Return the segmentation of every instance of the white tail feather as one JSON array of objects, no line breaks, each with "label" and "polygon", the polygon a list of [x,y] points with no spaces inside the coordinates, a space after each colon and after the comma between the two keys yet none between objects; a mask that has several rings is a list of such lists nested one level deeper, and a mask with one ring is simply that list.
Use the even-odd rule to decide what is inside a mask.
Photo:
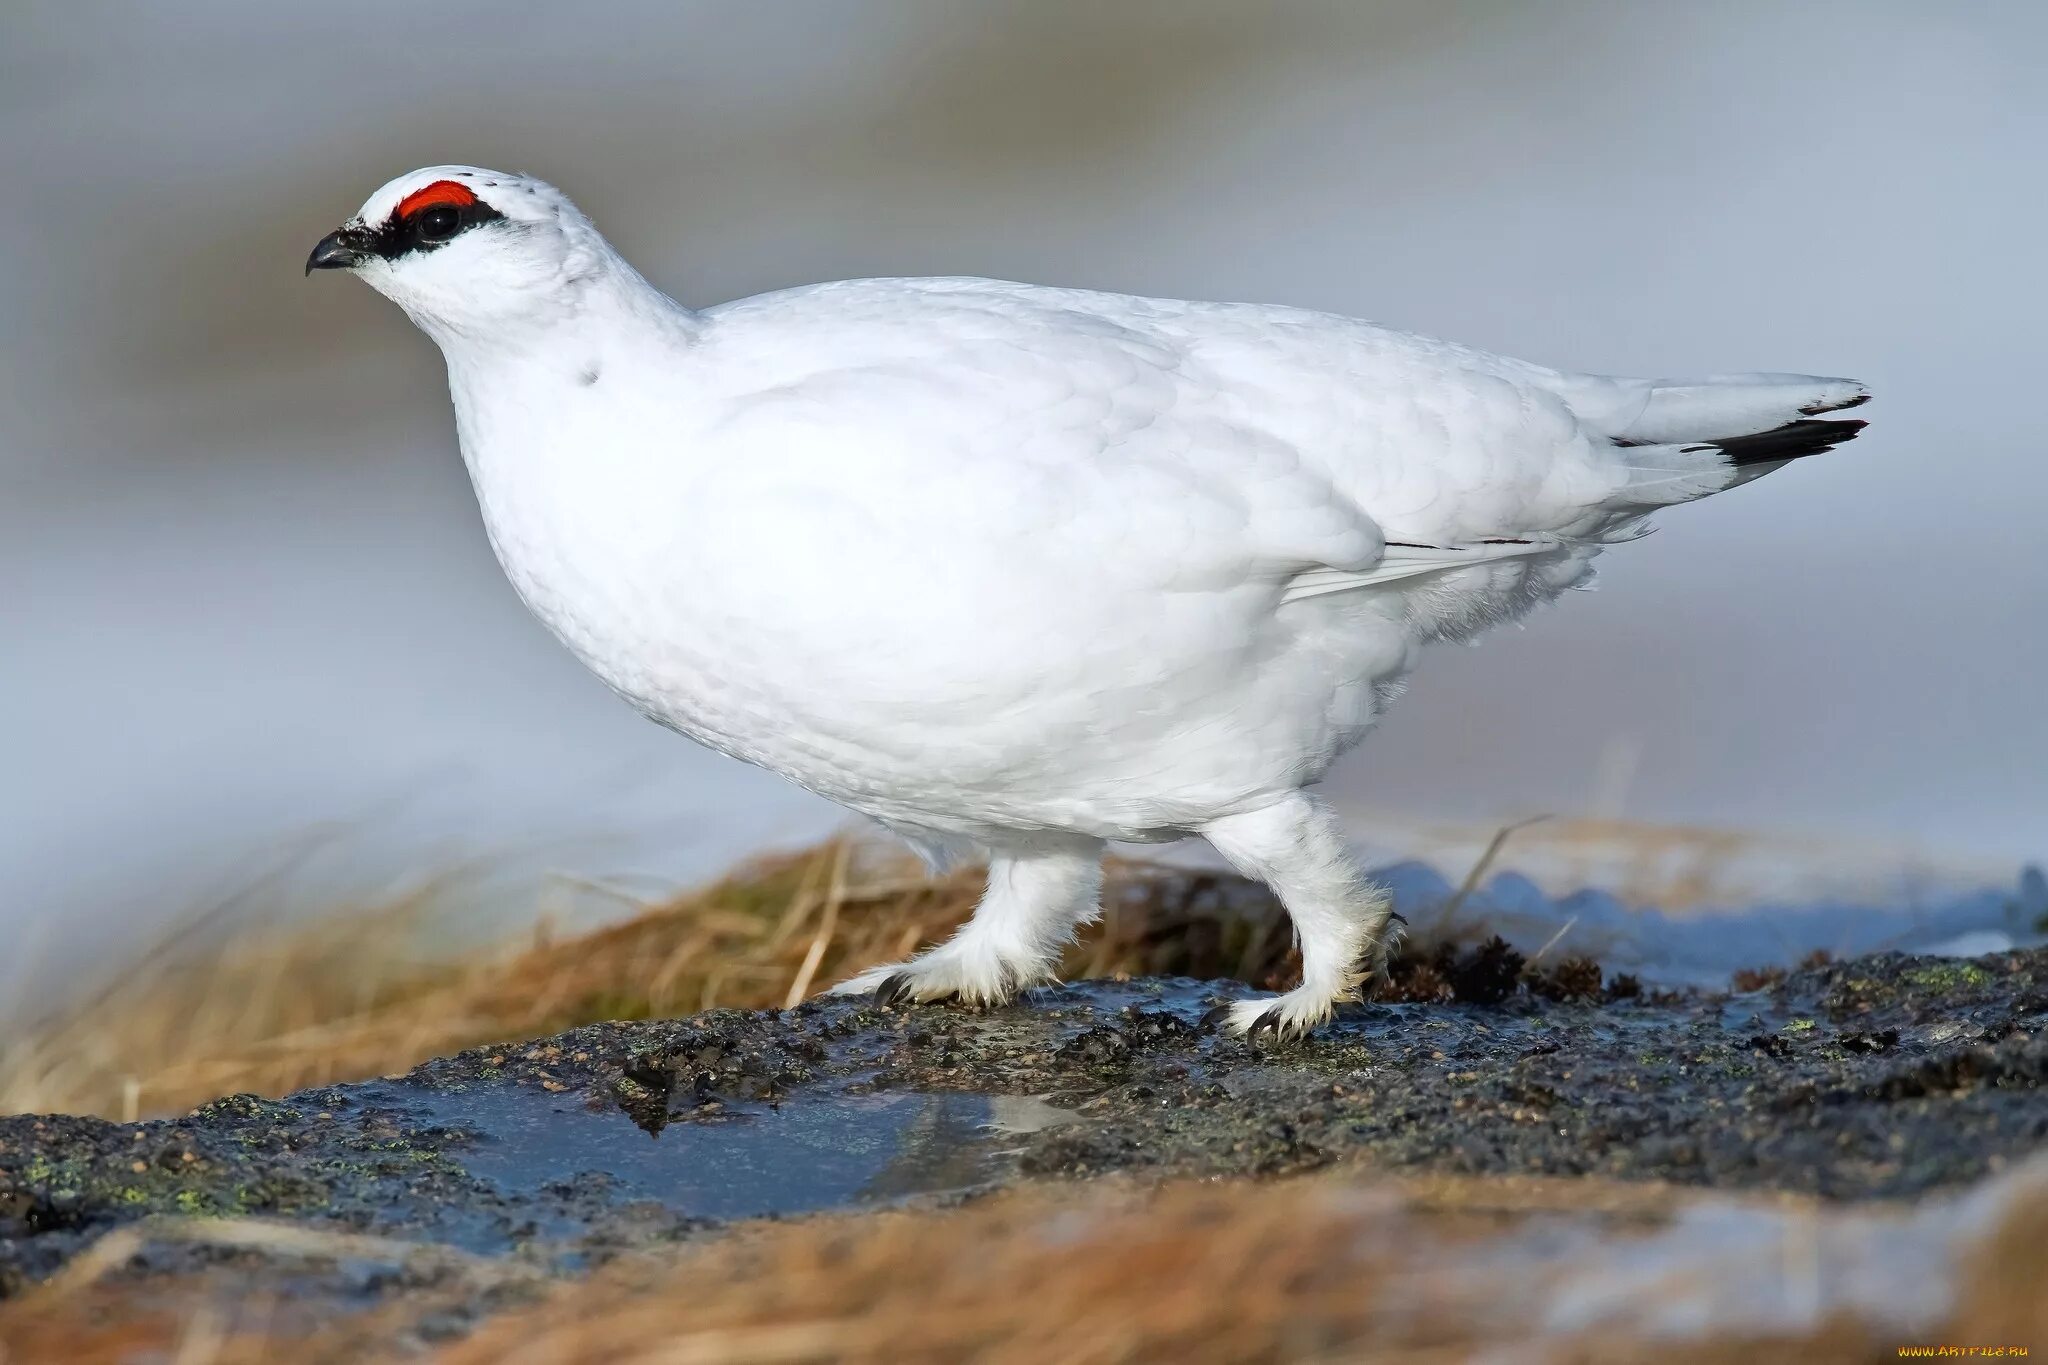
[{"label": "white tail feather", "polygon": [[1568,375],[1556,389],[1587,425],[1620,442],[1645,446],[1758,434],[1816,414],[1856,406],[1870,397],[1865,386],[1848,379],[1770,373],[1716,375],[1693,379],[1651,379]]}]

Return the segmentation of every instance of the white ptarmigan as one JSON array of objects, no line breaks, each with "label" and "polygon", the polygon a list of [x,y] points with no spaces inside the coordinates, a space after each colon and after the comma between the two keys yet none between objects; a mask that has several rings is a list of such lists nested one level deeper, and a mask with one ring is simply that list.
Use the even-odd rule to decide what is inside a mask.
[{"label": "white ptarmigan", "polygon": [[1295,1033],[1317,1025],[1384,963],[1390,905],[1356,869],[1336,821],[1309,789],[1375,723],[1428,642],[1466,638],[1584,583],[1601,548],[1636,533],[1649,511],[1713,494],[1855,436],[1862,422],[1810,419],[1868,398],[1852,381],[1774,373],[1659,380],[1564,373],[1348,318],[1287,307],[1170,301],[967,278],[860,280],[797,288],[693,312],[648,284],[557,189],[525,176],[443,165],[393,179],[312,252],[306,269],[350,269],[401,307],[444,351],[462,451],[500,564],[529,608],[602,680],[655,721],[877,819],[934,860],[975,849],[989,857],[988,891],[970,923],[945,944],[837,987],[891,999],[999,1001],[1052,976],[1062,944],[1096,913],[1104,841],[1202,837],[1283,901],[1300,939],[1302,985],[1230,1007],[1231,1028]]}]

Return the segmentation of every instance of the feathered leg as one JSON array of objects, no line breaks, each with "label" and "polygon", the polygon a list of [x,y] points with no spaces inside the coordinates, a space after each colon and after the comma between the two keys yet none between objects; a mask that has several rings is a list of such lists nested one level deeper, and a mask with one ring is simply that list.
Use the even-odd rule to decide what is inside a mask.
[{"label": "feathered leg", "polygon": [[1054,980],[1061,952],[1078,927],[1093,920],[1099,911],[1103,841],[1085,836],[1049,836],[992,853],[987,890],[972,919],[948,941],[905,962],[874,967],[832,988],[836,995],[874,994],[884,1001],[928,1002],[956,997],[971,1004],[1001,1004],[1026,987]]},{"label": "feathered leg", "polygon": [[1322,801],[1298,791],[1276,804],[1212,822],[1201,832],[1236,869],[1269,885],[1292,918],[1303,961],[1303,983],[1279,997],[1261,997],[1232,1003],[1224,1012],[1226,1026],[1241,1035],[1270,1029],[1282,1037],[1303,1034],[1327,1020],[1338,1003],[1357,998],[1363,980],[1383,976],[1390,942],[1391,903],[1384,893],[1366,882],[1355,865],[1336,819]]}]

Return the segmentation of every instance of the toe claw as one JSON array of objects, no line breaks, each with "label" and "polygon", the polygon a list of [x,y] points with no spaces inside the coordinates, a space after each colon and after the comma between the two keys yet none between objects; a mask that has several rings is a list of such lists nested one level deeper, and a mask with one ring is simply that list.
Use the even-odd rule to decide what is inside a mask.
[{"label": "toe claw", "polygon": [[1204,1032],[1215,1031],[1230,1018],[1231,1008],[1229,1001],[1218,1005],[1205,1012],[1198,1022],[1197,1028]]},{"label": "toe claw", "polygon": [[1259,1015],[1246,1032],[1247,1037],[1255,1036],[1263,1032],[1271,1032],[1277,1037],[1282,1036],[1279,1019],[1279,1010],[1271,1009]]},{"label": "toe claw", "polygon": [[908,1007],[920,1004],[934,1004],[956,1001],[961,998],[957,990],[940,990],[921,995],[917,991],[917,979],[914,973],[903,971],[893,973],[884,979],[874,991],[872,997],[876,1004],[888,1007]]}]

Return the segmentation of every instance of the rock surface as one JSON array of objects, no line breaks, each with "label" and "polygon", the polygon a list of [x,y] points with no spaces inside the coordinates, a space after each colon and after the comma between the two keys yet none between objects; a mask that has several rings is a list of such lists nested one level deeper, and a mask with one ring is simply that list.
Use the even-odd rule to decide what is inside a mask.
[{"label": "rock surface", "polygon": [[[826,1001],[778,1012],[717,1011],[682,1020],[595,1025],[536,1042],[472,1050],[393,1078],[308,1091],[281,1100],[229,1097],[174,1120],[127,1124],[58,1116],[0,1118],[0,1298],[42,1281],[110,1230],[154,1215],[236,1215],[432,1244],[546,1277],[578,1273],[627,1249],[709,1235],[732,1220],[971,1195],[997,1186],[1125,1172],[1242,1177],[1288,1173],[1352,1158],[1381,1168],[1656,1180],[1716,1188],[1799,1191],[1831,1199],[1910,1196],[1975,1180],[2048,1143],[2048,950],[2017,951],[1969,961],[1881,955],[1808,968],[1744,994],[1645,995],[1564,974],[1486,980],[1484,949],[1449,967],[1459,1002],[1360,1005],[1304,1043],[1251,1043],[1202,1031],[1200,1017],[1238,985],[1153,979],[1056,987],[994,1012]],[[292,1277],[297,1302],[364,1303],[406,1281],[387,1267],[346,1259],[281,1266],[257,1253],[167,1237],[152,1241],[117,1273],[146,1281],[244,1257],[252,1275]]]}]

